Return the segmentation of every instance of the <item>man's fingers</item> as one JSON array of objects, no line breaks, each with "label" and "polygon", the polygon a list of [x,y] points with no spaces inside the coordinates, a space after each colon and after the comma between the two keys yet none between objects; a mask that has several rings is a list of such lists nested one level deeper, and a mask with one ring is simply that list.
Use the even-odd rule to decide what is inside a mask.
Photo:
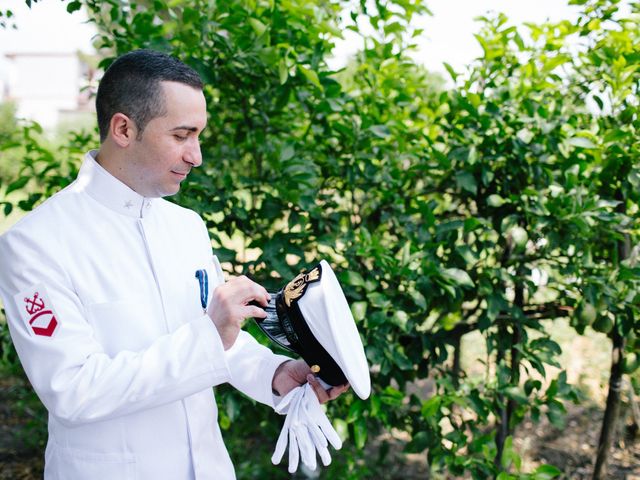
[{"label": "man's fingers", "polygon": [[311,374],[307,375],[307,380],[315,392],[318,399],[321,404],[335,399],[348,390],[350,387],[349,383],[333,387],[326,391],[322,386],[317,380],[315,376]]},{"label": "man's fingers", "polygon": [[233,278],[226,283],[219,286],[214,290],[212,305],[226,313],[222,316],[234,317],[241,316],[242,318],[253,317],[263,318],[266,316],[262,307],[267,306],[270,296],[264,287],[243,276]]},{"label": "man's fingers", "polygon": [[248,279],[245,279],[250,282],[247,286],[246,294],[249,296],[245,299],[245,303],[256,302],[260,306],[265,307],[269,305],[270,295],[265,288],[258,284]]},{"label": "man's fingers", "polygon": [[328,400],[333,400],[340,396],[345,390],[340,387],[335,387],[328,390]]},{"label": "man's fingers", "polygon": [[261,292],[257,293],[255,297],[252,299],[250,303],[255,303],[263,307],[267,307],[269,303],[270,297],[270,295],[265,291],[266,292]]},{"label": "man's fingers", "polygon": [[243,316],[245,318],[251,317],[258,318],[266,318],[267,314],[265,310],[259,307],[250,305],[246,305]]},{"label": "man's fingers", "polygon": [[348,383],[343,385],[334,387],[332,388],[328,391],[329,399],[333,400],[339,396],[343,393],[344,393],[351,387]]},{"label": "man's fingers", "polygon": [[264,287],[243,275],[244,276],[235,277],[229,280],[225,285],[229,286],[229,288],[233,288],[234,296],[237,296],[237,301],[244,304],[247,304],[254,301],[263,306],[267,306],[270,298],[270,295]]},{"label": "man's fingers", "polygon": [[326,403],[329,399],[329,395],[327,391],[323,388],[317,380],[313,374],[307,375],[307,380],[313,389],[320,403]]},{"label": "man's fingers", "polygon": [[[245,319],[251,317],[260,319],[268,316],[260,304],[267,305],[269,295],[265,288],[245,277],[233,277],[227,282],[216,287],[213,292],[207,312],[220,334],[225,350],[231,347],[237,338],[240,329]],[[257,300],[257,304],[249,305],[249,301]]]}]

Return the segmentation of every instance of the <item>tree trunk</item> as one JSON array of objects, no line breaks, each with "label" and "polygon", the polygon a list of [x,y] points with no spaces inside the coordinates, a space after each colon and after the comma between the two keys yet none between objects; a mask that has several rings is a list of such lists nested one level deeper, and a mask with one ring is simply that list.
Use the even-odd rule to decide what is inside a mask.
[{"label": "tree trunk", "polygon": [[631,382],[627,382],[629,393],[629,400],[632,417],[632,421],[631,425],[627,425],[626,428],[625,434],[632,442],[636,439],[638,432],[640,428],[640,407],[635,397],[635,394],[633,386]]},{"label": "tree trunk", "polygon": [[614,326],[613,337],[612,364],[609,382],[609,389],[599,442],[592,480],[599,480],[607,478],[607,463],[609,450],[616,434],[616,428],[619,416],[622,381],[622,365],[625,339],[621,337]]},{"label": "tree trunk", "polygon": [[[624,356],[625,338],[621,336],[617,327],[620,319],[616,318],[612,334],[612,361],[607,400],[597,452],[592,480],[599,480],[606,477],[608,454],[612,443],[617,431],[616,427],[618,422],[620,407],[622,381],[623,371],[622,371]],[[623,239],[617,242],[616,249],[619,263],[629,257],[630,251],[630,242],[629,235],[625,234]],[[625,214],[625,202],[621,201],[616,210]],[[618,197],[622,196],[619,191]]]},{"label": "tree trunk", "polygon": [[[501,471],[501,460],[505,442],[508,435],[508,427],[509,421],[508,414],[508,410],[505,397],[502,395],[498,397],[499,403],[502,404],[499,411],[499,417],[496,428],[496,446],[497,450],[494,462],[495,466]],[[504,359],[505,353],[499,345],[497,352],[496,365],[499,365],[502,360]],[[508,334],[504,326],[500,326],[500,337],[505,336]]]},{"label": "tree trunk", "polygon": [[456,336],[453,342],[453,347],[454,351],[453,354],[452,377],[453,384],[456,389],[459,385],[459,380],[461,372],[460,362],[461,360],[461,335]]},{"label": "tree trunk", "polygon": [[[520,376],[520,364],[521,356],[520,352],[516,347],[522,342],[522,328],[518,319],[514,319],[513,326],[511,356],[510,355],[511,366],[510,370],[511,376],[511,383],[515,386],[519,386]],[[515,290],[514,304],[522,313],[524,316],[524,286],[521,284],[517,284]],[[511,419],[517,406],[516,400],[510,398],[507,408],[507,418],[509,422],[507,429],[507,435],[513,435],[513,430],[510,425]]]},{"label": "tree trunk", "polygon": [[[510,425],[512,416],[517,406],[517,402],[513,399],[508,399],[505,404],[500,410],[500,420],[497,427],[496,438],[497,453],[494,463],[500,470],[501,467],[501,459],[507,437],[513,434],[513,430]],[[519,384],[520,374],[520,353],[516,347],[521,341],[521,326],[517,318],[512,317],[512,327],[510,357],[510,383],[516,386]],[[514,305],[524,314],[524,288],[522,284],[517,284],[515,290]],[[503,357],[502,351],[499,351],[498,358],[498,364]],[[505,328],[504,335],[508,334]],[[502,400],[504,403],[504,396]]]}]

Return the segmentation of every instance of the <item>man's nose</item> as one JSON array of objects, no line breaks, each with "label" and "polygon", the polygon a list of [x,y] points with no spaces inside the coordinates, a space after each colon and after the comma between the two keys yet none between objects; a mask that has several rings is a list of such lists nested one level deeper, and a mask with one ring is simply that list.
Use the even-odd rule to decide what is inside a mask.
[{"label": "man's nose", "polygon": [[183,156],[184,161],[190,164],[194,167],[199,167],[202,163],[202,157],[200,144],[198,140],[194,140],[189,147],[185,152]]}]

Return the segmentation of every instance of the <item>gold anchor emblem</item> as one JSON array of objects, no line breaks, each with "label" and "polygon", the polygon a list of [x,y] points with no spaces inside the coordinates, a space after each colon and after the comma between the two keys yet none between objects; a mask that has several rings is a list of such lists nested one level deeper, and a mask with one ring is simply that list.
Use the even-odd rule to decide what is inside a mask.
[{"label": "gold anchor emblem", "polygon": [[286,286],[283,293],[286,305],[290,307],[292,301],[299,299],[305,292],[308,284],[319,280],[321,276],[321,271],[319,265],[309,272],[303,272],[298,275],[290,282]]}]

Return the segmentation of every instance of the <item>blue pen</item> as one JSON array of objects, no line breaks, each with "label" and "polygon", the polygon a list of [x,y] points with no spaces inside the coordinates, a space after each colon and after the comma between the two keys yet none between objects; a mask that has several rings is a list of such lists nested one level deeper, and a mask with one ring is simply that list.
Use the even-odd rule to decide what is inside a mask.
[{"label": "blue pen", "polygon": [[205,314],[207,309],[208,293],[208,275],[206,269],[200,269],[195,272],[195,277],[198,279],[200,291],[200,300],[202,308]]}]

